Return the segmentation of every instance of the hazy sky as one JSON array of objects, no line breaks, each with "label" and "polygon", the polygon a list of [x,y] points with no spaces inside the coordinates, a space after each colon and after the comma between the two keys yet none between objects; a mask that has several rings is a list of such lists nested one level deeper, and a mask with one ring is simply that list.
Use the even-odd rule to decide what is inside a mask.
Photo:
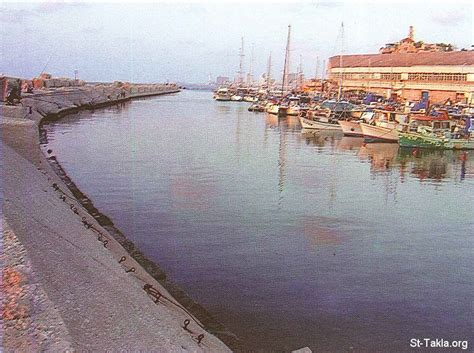
[{"label": "hazy sky", "polygon": [[175,81],[206,82],[210,73],[214,77],[220,75],[233,77],[238,69],[240,37],[245,37],[245,67],[248,71],[252,42],[254,46],[254,71],[258,74],[265,73],[268,55],[272,53],[274,75],[280,77],[283,64],[288,24],[292,24],[292,71],[295,71],[301,54],[305,75],[314,77],[317,55],[321,61],[341,52],[340,25],[344,21],[344,53],[376,53],[381,46],[407,36],[409,24],[415,26],[415,39],[427,42],[445,42],[468,48],[473,44],[473,6],[470,2],[426,1],[394,1],[352,2],[314,1],[283,3],[248,1],[228,3],[219,2],[169,3],[63,3],[59,2],[13,3],[4,2],[0,5],[1,54],[0,73],[24,77],[35,77],[44,69],[55,76],[73,76],[76,68],[81,78],[93,81],[126,80],[136,82]]}]

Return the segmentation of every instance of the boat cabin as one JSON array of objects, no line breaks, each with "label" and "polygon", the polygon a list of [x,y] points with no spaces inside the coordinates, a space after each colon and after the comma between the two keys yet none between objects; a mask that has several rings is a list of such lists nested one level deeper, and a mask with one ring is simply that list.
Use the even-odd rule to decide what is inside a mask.
[{"label": "boat cabin", "polygon": [[446,115],[442,114],[437,116],[415,116],[410,119],[407,130],[409,132],[413,132],[425,134],[443,134],[451,132],[452,122],[447,114]]}]

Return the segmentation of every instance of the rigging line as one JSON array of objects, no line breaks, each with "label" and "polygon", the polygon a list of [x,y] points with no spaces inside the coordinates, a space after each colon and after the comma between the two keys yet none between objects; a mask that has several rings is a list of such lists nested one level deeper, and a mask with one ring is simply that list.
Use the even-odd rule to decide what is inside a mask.
[{"label": "rigging line", "polygon": [[54,51],[50,56],[43,68],[42,71],[41,71],[39,76],[41,76],[44,72],[47,66],[52,58],[54,54]]}]

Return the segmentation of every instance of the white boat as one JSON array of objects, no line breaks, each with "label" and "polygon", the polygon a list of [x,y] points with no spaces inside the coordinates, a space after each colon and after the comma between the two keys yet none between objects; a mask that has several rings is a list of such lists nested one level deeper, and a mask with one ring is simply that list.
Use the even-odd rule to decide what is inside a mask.
[{"label": "white boat", "polygon": [[256,97],[248,96],[249,95],[243,97],[243,101],[248,102],[256,102],[259,100]]},{"label": "white boat", "polygon": [[299,116],[301,111],[299,104],[300,104],[300,98],[298,97],[290,97],[288,102],[287,107],[286,115],[291,116]]},{"label": "white boat", "polygon": [[216,101],[230,101],[231,97],[231,95],[228,89],[226,88],[220,88],[222,89],[218,89],[214,97]]},{"label": "white boat", "polygon": [[375,140],[391,142],[398,142],[399,137],[396,127],[392,124],[382,123],[380,122],[376,125],[372,125],[365,123],[360,123],[360,127],[362,131],[364,137],[368,139]]},{"label": "white boat", "polygon": [[356,120],[355,119],[349,120],[339,120],[338,122],[341,127],[343,132],[345,136],[362,137],[363,137],[363,133],[361,128],[360,125],[361,122],[368,122],[372,120],[373,118],[374,112],[365,111],[367,112],[363,112],[360,116],[360,119]]},{"label": "white boat", "polygon": [[399,112],[382,110],[375,110],[373,119],[364,122],[360,122],[360,126],[363,134],[366,139],[378,141],[393,142],[398,142],[399,138],[398,129],[403,121],[405,121],[406,115]]},{"label": "white boat", "polygon": [[[341,126],[336,123],[332,123],[328,120],[323,118],[321,118],[318,120],[310,120],[303,117],[299,117],[300,123],[303,129],[309,129],[330,130],[335,130],[339,131],[341,130]],[[323,121],[326,120],[328,121]]]},{"label": "white boat", "polygon": [[345,136],[362,137],[363,133],[360,126],[360,121],[358,120],[339,120],[338,123],[340,125]]},{"label": "white boat", "polygon": [[287,112],[286,114],[290,116],[298,116],[300,112],[300,107],[296,105],[291,105],[287,108]]},{"label": "white boat", "polygon": [[265,107],[267,113],[272,114],[278,115],[279,110],[279,106],[278,104],[270,103],[268,105],[267,103],[266,109]]},{"label": "white boat", "polygon": [[242,101],[243,99],[243,97],[239,95],[232,95],[230,98],[231,101]]}]

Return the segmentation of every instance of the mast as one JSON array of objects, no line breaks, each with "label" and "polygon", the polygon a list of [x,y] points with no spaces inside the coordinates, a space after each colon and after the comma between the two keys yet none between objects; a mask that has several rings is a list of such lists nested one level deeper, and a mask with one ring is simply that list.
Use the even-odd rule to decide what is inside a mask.
[{"label": "mast", "polygon": [[343,74],[344,76],[343,62],[344,42],[344,26],[342,21],[341,23],[341,52],[339,56],[339,66],[341,71],[340,76],[340,80],[338,94],[337,101],[340,101],[342,95],[343,83]]},{"label": "mast", "polygon": [[251,55],[249,69],[249,74],[247,80],[248,85],[250,85],[250,87],[253,83],[253,69],[254,51],[254,43],[252,43],[251,50]]},{"label": "mast", "polygon": [[302,85],[303,78],[302,69],[302,56],[300,53],[300,60],[297,75],[296,86],[296,90],[297,90],[301,89]]},{"label": "mast", "polygon": [[284,68],[283,72],[282,89],[282,96],[284,91],[285,86],[288,86],[288,76],[289,70],[290,64],[289,66],[290,56],[290,39],[291,29],[291,25],[288,25],[288,32],[286,49],[285,58]]},{"label": "mast", "polygon": [[243,76],[244,75],[243,68],[244,49],[244,37],[241,37],[241,46],[239,54],[240,60],[239,64],[238,79],[238,85],[241,85],[243,82],[244,81]]},{"label": "mast", "polygon": [[319,71],[319,56],[317,56],[316,61],[315,79],[315,81],[317,80]]},{"label": "mast", "polygon": [[267,81],[267,89],[270,90],[271,82],[271,70],[272,60],[271,53],[270,53],[267,64],[267,73],[266,77]]},{"label": "mast", "polygon": [[371,74],[372,76],[371,71],[371,59],[369,56],[368,65],[368,89],[369,93],[371,89]]}]

